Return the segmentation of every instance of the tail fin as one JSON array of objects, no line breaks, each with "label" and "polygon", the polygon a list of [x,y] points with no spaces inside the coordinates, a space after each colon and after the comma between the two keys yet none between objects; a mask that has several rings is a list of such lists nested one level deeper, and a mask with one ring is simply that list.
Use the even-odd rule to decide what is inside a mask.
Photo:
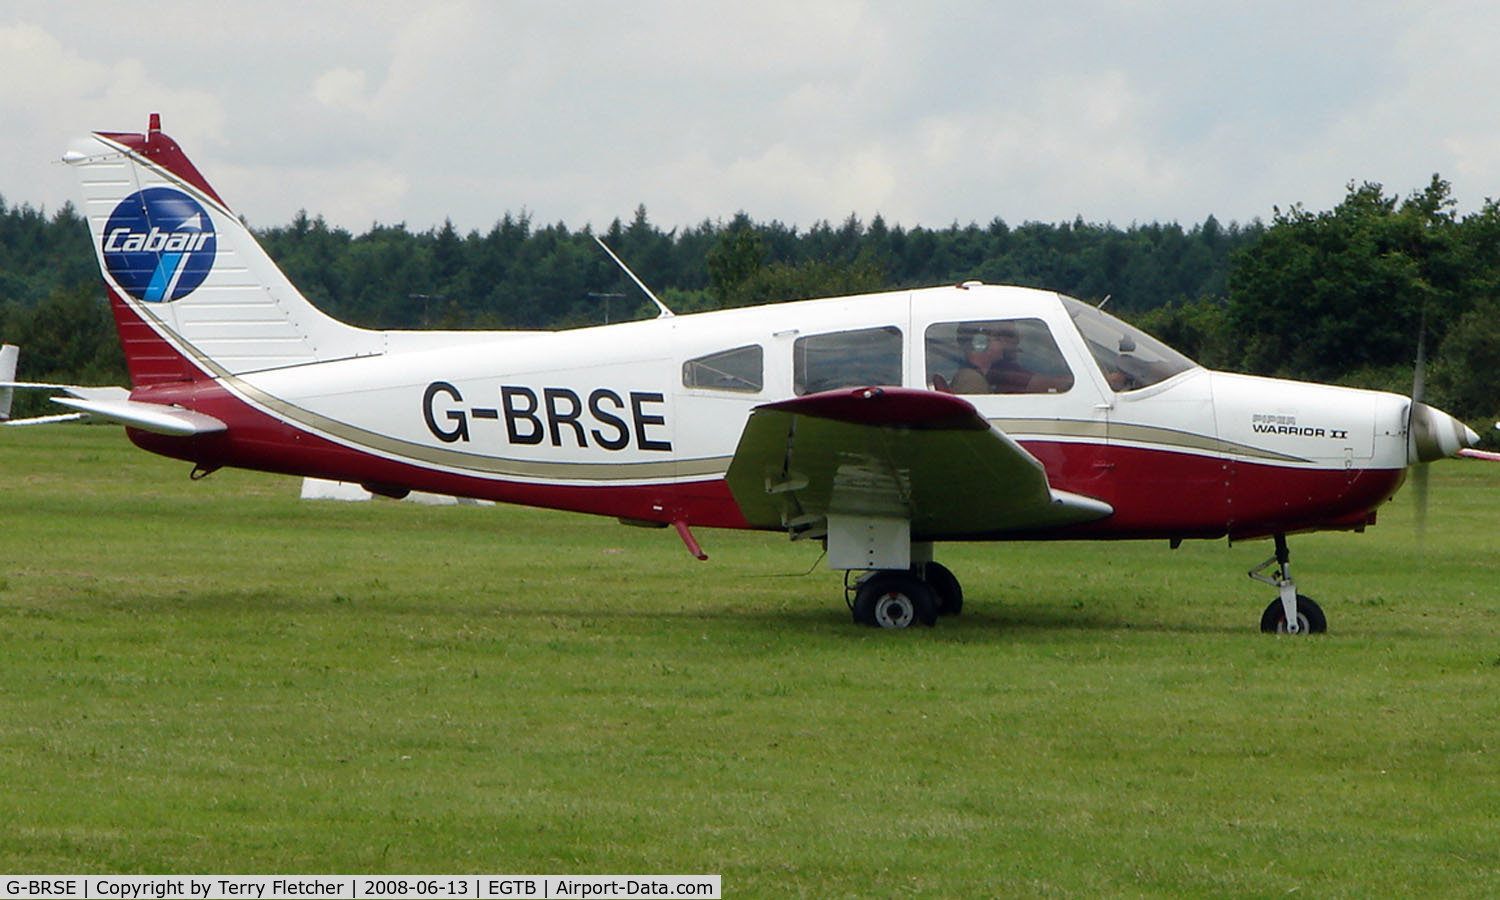
[{"label": "tail fin", "polygon": [[9,383],[14,382],[16,377],[18,357],[18,346],[9,344],[0,346],[0,421],[8,420],[11,413],[14,391]]},{"label": "tail fin", "polygon": [[135,386],[236,374],[381,352],[382,333],[351,327],[320,312],[297,291],[171,138],[160,131],[159,117],[153,113],[147,134],[97,133],[75,144],[63,159],[77,170],[84,198],[84,208]]}]

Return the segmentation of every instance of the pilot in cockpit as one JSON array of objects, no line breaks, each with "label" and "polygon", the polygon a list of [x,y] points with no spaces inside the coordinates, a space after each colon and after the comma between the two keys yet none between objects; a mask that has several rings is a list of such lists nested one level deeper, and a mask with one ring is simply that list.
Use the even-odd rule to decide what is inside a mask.
[{"label": "pilot in cockpit", "polygon": [[951,382],[951,391],[963,394],[998,394],[1043,393],[1066,389],[1072,382],[1071,376],[1059,377],[1039,374],[1021,361],[1023,350],[1021,336],[1014,322],[1001,321],[961,325],[956,335],[963,358]]},{"label": "pilot in cockpit", "polygon": [[1021,367],[1016,358],[1019,352],[1019,337],[1013,325],[1001,321],[979,325],[964,325],[957,330],[957,338],[963,358],[951,381],[952,391],[962,394],[979,394],[1003,392],[1024,392],[1031,376],[1030,372]]}]

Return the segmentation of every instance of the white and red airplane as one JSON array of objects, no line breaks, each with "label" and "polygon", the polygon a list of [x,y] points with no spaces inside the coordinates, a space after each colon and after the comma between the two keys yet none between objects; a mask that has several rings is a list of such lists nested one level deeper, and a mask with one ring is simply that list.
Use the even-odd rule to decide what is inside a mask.
[{"label": "white and red airplane", "polygon": [[89,416],[124,422],[131,440],[149,451],[191,462],[195,478],[227,466],[355,482],[393,497],[414,490],[614,516],[630,525],[674,526],[692,553],[703,558],[693,526],[779,531],[825,544],[829,567],[846,571],[846,598],[858,623],[898,628],[962,609],[962,590],[952,573],[934,560],[934,545],[943,541],[1274,538],[1276,554],[1250,573],[1278,589],[1261,622],[1263,631],[1322,632],[1326,617],[1290,578],[1285,534],[1327,529],[1362,530],[1402,484],[1409,469],[1474,446],[1478,435],[1443,412],[1400,395],[1210,371],[1096,307],[1047,291],[971,283],[684,315],[554,332],[404,332],[353,328],[318,311],[291,284],[153,116],[147,133],[97,133],[73,146],[63,158],[80,176],[86,214],[134,388],[71,388],[55,401]]}]

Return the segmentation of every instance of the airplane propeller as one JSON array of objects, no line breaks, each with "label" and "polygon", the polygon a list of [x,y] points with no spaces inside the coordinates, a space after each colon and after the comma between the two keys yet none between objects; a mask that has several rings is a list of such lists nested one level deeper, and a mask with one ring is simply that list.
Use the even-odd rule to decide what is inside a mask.
[{"label": "airplane propeller", "polygon": [[1406,431],[1408,436],[1408,465],[1417,464],[1413,477],[1413,487],[1415,506],[1415,516],[1414,520],[1418,549],[1424,549],[1429,487],[1429,471],[1421,457],[1421,450],[1417,442],[1418,428],[1426,430],[1427,418],[1418,411],[1425,407],[1422,401],[1425,390],[1425,307],[1420,319],[1417,349]]},{"label": "airplane propeller", "polygon": [[1426,464],[1465,452],[1479,443],[1479,435],[1459,420],[1422,402],[1425,389],[1425,313],[1419,334],[1411,397],[1407,418],[1408,454],[1407,465],[1414,468],[1412,479],[1415,503],[1415,525],[1419,545],[1424,540],[1429,490],[1429,470]]}]

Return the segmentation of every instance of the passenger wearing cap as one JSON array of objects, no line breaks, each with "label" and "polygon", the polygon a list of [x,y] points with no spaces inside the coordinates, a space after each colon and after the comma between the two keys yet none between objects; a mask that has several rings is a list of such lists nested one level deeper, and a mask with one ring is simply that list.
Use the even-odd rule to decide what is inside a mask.
[{"label": "passenger wearing cap", "polygon": [[981,325],[963,325],[957,330],[957,338],[964,357],[950,383],[952,392],[961,394],[1024,393],[1029,391],[1033,374],[1018,363],[1020,339],[1014,326],[1004,323],[988,323]]}]

